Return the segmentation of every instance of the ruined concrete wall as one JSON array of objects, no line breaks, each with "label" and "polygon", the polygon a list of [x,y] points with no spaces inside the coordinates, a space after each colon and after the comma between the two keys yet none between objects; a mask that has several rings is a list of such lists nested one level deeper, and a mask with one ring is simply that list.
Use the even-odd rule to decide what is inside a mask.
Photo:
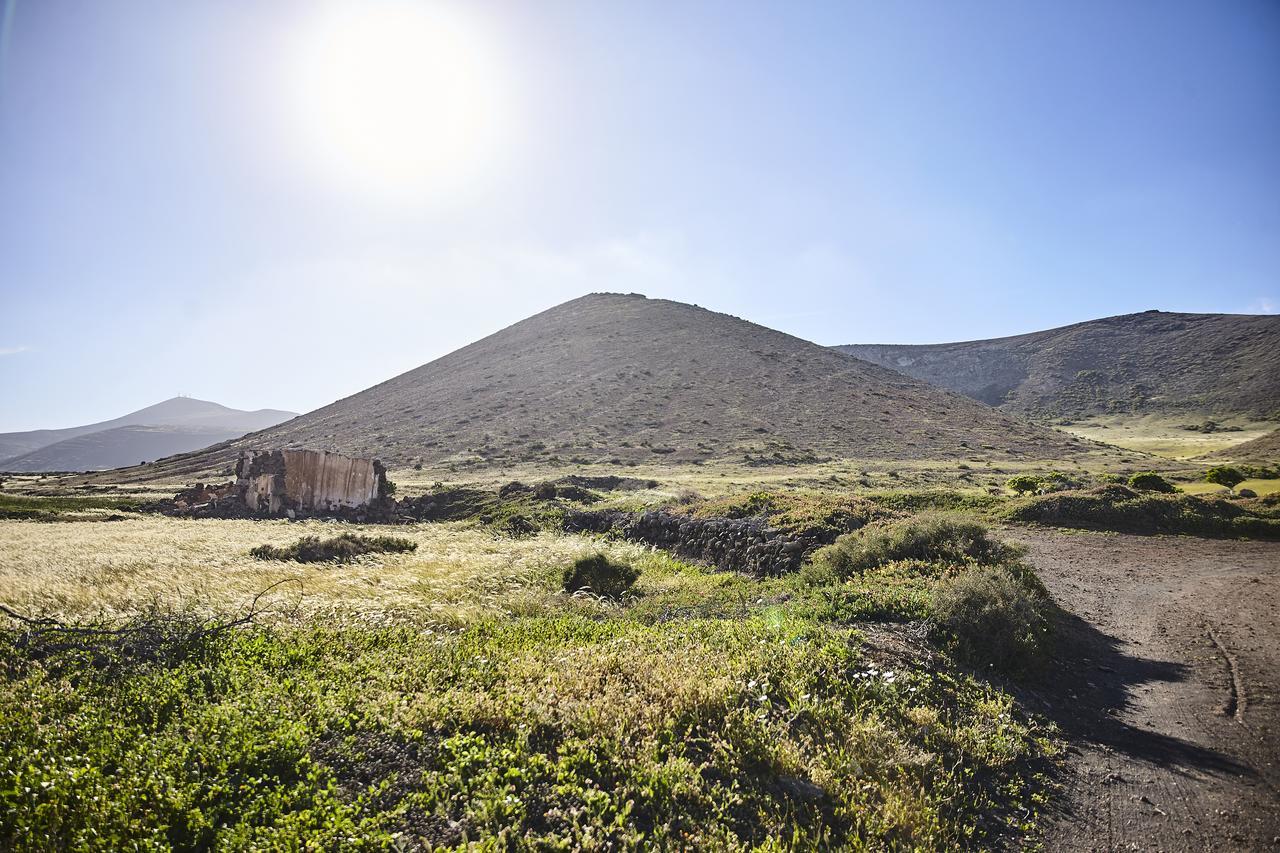
[{"label": "ruined concrete wall", "polygon": [[324,451],[300,450],[245,452],[236,466],[237,484],[244,503],[251,512],[265,512],[273,515],[288,511],[323,512],[366,507],[382,496],[386,488],[384,470],[375,460],[349,457]]},{"label": "ruined concrete wall", "polygon": [[300,508],[310,510],[328,510],[340,508],[355,508],[368,505],[379,496],[379,474],[372,459],[346,457],[331,453],[301,450],[285,450],[285,492],[289,499],[297,501]]}]

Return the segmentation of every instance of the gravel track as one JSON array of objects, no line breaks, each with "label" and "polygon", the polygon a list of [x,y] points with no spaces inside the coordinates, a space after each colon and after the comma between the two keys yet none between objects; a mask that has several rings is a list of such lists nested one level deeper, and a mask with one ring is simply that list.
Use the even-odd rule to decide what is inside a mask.
[{"label": "gravel track", "polygon": [[1280,850],[1280,571],[1280,543],[1017,529],[1005,534],[1030,546],[1030,559],[1064,612],[1063,639],[1052,676],[1028,692],[1027,703],[1058,721],[1071,743],[1060,806],[1045,829],[1046,850]]}]

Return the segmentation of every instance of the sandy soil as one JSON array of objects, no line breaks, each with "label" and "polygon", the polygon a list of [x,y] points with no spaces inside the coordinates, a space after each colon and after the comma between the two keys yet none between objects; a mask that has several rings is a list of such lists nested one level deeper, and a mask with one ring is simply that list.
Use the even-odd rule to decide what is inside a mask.
[{"label": "sandy soil", "polygon": [[1046,850],[1280,850],[1280,543],[1249,542],[1071,532],[1030,532],[1024,529],[1005,532],[1030,546],[1030,558],[1065,613],[1064,636],[1054,673],[1026,697],[1028,704],[1057,720],[1072,743],[1060,807],[1045,831]]}]

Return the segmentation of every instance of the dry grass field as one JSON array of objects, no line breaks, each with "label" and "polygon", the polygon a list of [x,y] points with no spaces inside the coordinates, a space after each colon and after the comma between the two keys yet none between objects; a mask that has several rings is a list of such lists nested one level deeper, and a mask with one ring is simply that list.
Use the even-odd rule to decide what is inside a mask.
[{"label": "dry grass field", "polygon": [[[1031,833],[1058,745],[1052,725],[1026,715],[1000,681],[973,674],[954,656],[968,653],[925,628],[938,589],[963,590],[965,578],[997,579],[1015,599],[1027,594],[1014,575],[958,557],[887,561],[849,579],[760,578],[699,568],[642,545],[548,532],[525,538],[501,537],[473,523],[406,525],[389,531],[418,545],[413,553],[368,555],[344,564],[257,560],[249,549],[342,532],[386,535],[389,529],[316,522],[189,520],[72,507],[62,521],[0,520],[0,603],[35,622],[6,619],[1,660],[0,844],[7,849],[299,849],[463,849],[480,839],[508,839],[511,847],[770,849],[783,837],[789,846],[948,848]],[[563,591],[564,573],[579,557],[597,553],[640,574],[621,599]],[[222,629],[268,587],[254,623]]]},{"label": "dry grass field", "polygon": [[174,611],[190,608],[227,612],[246,606],[256,593],[279,583],[271,601],[295,619],[334,615],[374,623],[411,619],[462,625],[480,618],[546,609],[558,591],[559,571],[575,557],[596,549],[644,569],[642,589],[659,588],[672,563],[657,552],[626,542],[595,543],[582,536],[545,533],[525,539],[500,538],[478,527],[461,524],[415,525],[394,531],[419,545],[413,554],[369,555],[348,564],[275,562],[251,558],[249,550],[260,544],[284,545],[307,535],[330,536],[342,531],[382,535],[387,528],[319,522],[192,520],[133,515],[122,521],[79,521],[52,523],[0,521],[0,597],[27,612],[68,617],[133,615],[155,605]]},{"label": "dry grass field", "polygon": [[1063,430],[1090,440],[1171,460],[1187,460],[1207,454],[1223,451],[1261,437],[1275,430],[1275,421],[1259,421],[1246,418],[1222,419],[1222,425],[1239,429],[1206,433],[1185,429],[1187,425],[1204,420],[1192,415],[1177,415],[1147,414],[1143,415],[1100,415],[1081,418],[1062,426]]}]

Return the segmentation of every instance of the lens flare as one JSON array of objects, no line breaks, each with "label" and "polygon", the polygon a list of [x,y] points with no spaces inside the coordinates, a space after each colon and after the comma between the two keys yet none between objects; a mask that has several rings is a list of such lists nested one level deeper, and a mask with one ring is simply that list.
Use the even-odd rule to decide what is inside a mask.
[{"label": "lens flare", "polygon": [[475,176],[479,168],[492,159],[499,137],[501,110],[495,57],[473,23],[451,6],[393,1],[334,5],[323,8],[301,35],[295,66],[294,101],[298,107],[298,125],[318,170],[326,177],[360,189],[411,200],[459,186]]}]

